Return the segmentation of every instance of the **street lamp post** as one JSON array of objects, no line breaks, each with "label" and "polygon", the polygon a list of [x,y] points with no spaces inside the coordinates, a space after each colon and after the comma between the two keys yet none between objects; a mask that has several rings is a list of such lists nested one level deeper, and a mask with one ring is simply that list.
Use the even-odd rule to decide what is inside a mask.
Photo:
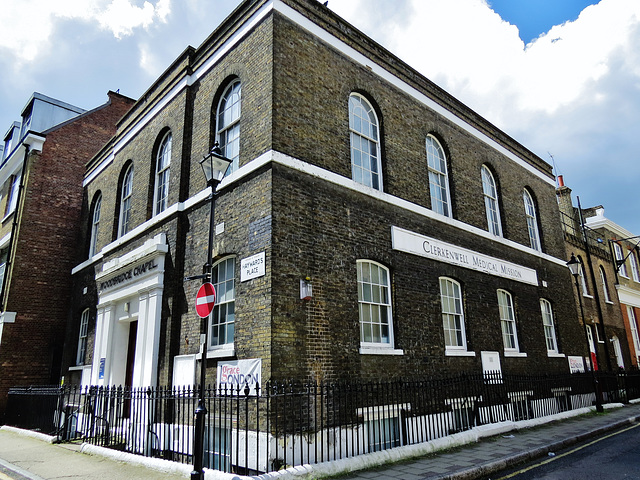
[{"label": "street lamp post", "polygon": [[[231,161],[223,156],[217,141],[211,150],[200,162],[207,182],[207,186],[211,188],[209,230],[207,260],[203,267],[203,273],[202,278],[213,283],[212,272],[212,256],[215,227],[215,199],[217,186],[224,177]],[[207,411],[204,399],[205,395],[207,338],[208,334],[208,318],[202,318],[201,332],[205,332],[201,336],[201,357],[200,380],[198,396],[198,402],[195,412],[195,428],[193,446],[194,467],[191,473],[191,480],[204,480],[203,464],[205,421]]]},{"label": "street lamp post", "polygon": [[[591,365],[591,374],[596,400],[596,411],[603,412],[602,399],[602,394],[599,383],[595,374],[593,361],[591,357],[591,349],[584,312],[578,278],[580,274],[580,267],[581,263],[572,252],[571,258],[566,264],[574,278],[577,293],[578,297],[581,316],[582,321],[589,354],[589,361]],[[596,355],[596,360],[597,358],[597,352]]]}]

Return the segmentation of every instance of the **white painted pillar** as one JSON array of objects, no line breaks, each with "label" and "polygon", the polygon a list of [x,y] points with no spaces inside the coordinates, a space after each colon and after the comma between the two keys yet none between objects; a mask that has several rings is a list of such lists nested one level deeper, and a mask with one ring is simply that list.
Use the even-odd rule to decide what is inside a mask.
[{"label": "white painted pillar", "polygon": [[[92,367],[91,384],[100,386],[104,385],[109,378],[110,366],[110,355],[112,338],[113,322],[113,304],[106,304],[97,308],[96,329]],[[105,358],[104,373],[103,378],[99,378],[100,370],[100,363],[102,358]]]},{"label": "white painted pillar", "polygon": [[157,378],[162,305],[162,288],[157,288],[147,292],[141,292],[139,296],[139,306],[138,329],[136,344],[136,353],[133,384],[134,387],[153,386],[157,386]]}]

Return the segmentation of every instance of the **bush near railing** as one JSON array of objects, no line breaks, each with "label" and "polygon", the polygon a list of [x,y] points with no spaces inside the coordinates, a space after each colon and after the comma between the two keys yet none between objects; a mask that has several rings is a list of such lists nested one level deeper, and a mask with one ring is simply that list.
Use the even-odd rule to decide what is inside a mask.
[{"label": "bush near railing", "polygon": [[[537,418],[592,405],[595,400],[593,376],[589,374],[557,375],[508,375],[495,372],[403,381],[375,382],[347,382],[327,384],[270,381],[262,387],[206,388],[205,466],[232,473],[253,474],[277,470],[283,467],[335,460],[399,446],[421,443],[485,424]],[[61,441],[78,440],[114,449],[191,464],[193,460],[194,411],[197,401],[198,389],[157,387],[131,389],[120,387],[33,387],[13,387],[9,392],[5,424],[58,436]],[[640,397],[640,372],[595,373],[604,402],[625,402]]]}]

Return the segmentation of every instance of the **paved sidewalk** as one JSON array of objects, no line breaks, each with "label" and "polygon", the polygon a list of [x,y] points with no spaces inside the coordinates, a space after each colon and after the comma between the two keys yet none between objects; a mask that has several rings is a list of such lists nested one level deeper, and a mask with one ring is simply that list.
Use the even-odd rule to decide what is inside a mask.
[{"label": "paved sidewalk", "polygon": [[[66,444],[51,444],[41,438],[35,438],[21,433],[17,433],[5,427],[0,430],[0,479],[14,478],[21,480],[46,480],[66,478],[73,478],[85,480],[152,480],[159,479],[170,480],[185,479],[189,476],[181,473],[162,471],[131,463],[127,463],[102,456],[80,453],[80,445]],[[167,465],[167,468],[175,468],[174,465]]]},{"label": "paved sidewalk", "polygon": [[[640,420],[640,403],[623,407],[607,409],[604,414],[589,414],[528,428],[510,431],[450,450],[426,455],[384,466],[340,476],[340,480],[416,480],[477,479],[508,467],[558,451],[571,445]],[[2,427],[0,431],[0,480],[11,478],[21,480],[50,480],[64,478],[75,478],[89,480],[119,480],[158,479],[173,480],[189,478],[190,466],[115,452],[101,450],[114,458],[80,452],[81,447],[77,445],[47,443],[45,435],[34,439],[29,432]],[[282,480],[326,478],[327,470],[318,465],[252,478],[270,479],[277,478]],[[244,479],[250,478],[208,471],[207,478]],[[355,458],[336,462],[354,462],[342,465],[345,470],[353,469],[362,459]]]},{"label": "paved sidewalk", "polygon": [[604,414],[589,414],[530,428],[513,431],[440,453],[432,454],[419,458],[343,476],[339,480],[416,480],[477,479],[517,464],[545,456],[550,452],[555,452],[577,443],[640,420],[640,403],[619,408],[606,409]]}]

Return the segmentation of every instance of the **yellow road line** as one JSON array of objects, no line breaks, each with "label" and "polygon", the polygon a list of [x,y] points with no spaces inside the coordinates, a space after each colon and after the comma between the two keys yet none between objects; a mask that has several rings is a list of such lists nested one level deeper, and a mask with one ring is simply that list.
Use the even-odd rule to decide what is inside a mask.
[{"label": "yellow road line", "polygon": [[561,454],[555,456],[534,465],[530,466],[497,479],[495,480],[505,480],[513,477],[520,474],[549,463],[553,461],[576,452],[599,442],[606,439],[617,435],[640,426],[640,424],[636,424],[632,426],[597,439],[591,442]]}]

